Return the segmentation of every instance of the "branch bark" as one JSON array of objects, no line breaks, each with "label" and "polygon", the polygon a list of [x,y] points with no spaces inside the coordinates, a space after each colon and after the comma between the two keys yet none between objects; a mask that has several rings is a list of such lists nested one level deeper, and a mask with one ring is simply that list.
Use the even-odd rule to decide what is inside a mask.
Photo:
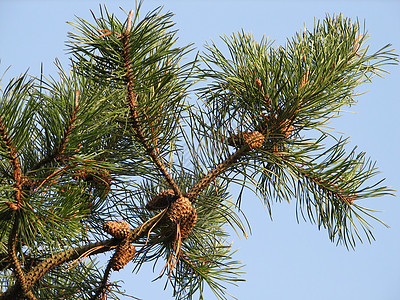
[{"label": "branch bark", "polygon": [[185,195],[185,196],[189,198],[191,202],[194,202],[201,192],[215,179],[228,168],[236,162],[245,154],[250,150],[249,145],[245,144],[221,163],[216,166],[206,175],[197,182]]},{"label": "branch bark", "polygon": [[1,118],[0,119],[0,135],[10,155],[10,163],[12,167],[15,193],[14,196],[16,204],[7,201],[6,203],[10,209],[14,211],[14,222],[11,231],[9,232],[7,248],[12,267],[17,280],[16,285],[20,287],[24,296],[29,299],[35,300],[36,298],[26,285],[26,278],[16,253],[16,244],[18,233],[19,220],[21,211],[23,194],[22,181],[22,171],[20,162],[17,153],[17,151],[13,143],[11,138],[7,133],[5,126]]},{"label": "branch bark", "polygon": [[27,284],[25,275],[22,269],[16,253],[16,241],[18,233],[18,226],[19,218],[16,214],[14,221],[12,229],[9,235],[8,246],[8,250],[10,257],[12,267],[17,280],[16,286],[21,288],[22,295],[27,298],[31,300],[35,300],[36,298],[30,290]]}]

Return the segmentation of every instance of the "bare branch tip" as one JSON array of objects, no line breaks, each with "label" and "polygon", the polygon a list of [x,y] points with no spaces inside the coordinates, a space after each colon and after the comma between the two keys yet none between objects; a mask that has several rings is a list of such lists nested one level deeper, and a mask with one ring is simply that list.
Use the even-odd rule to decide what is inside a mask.
[{"label": "bare branch tip", "polygon": [[133,13],[135,12],[132,10],[130,10],[128,17],[126,30],[125,33],[125,34],[129,34],[130,30],[131,32],[132,25]]},{"label": "bare branch tip", "polygon": [[76,90],[75,95],[74,109],[77,110],[79,106],[79,94],[80,96],[79,90]]}]

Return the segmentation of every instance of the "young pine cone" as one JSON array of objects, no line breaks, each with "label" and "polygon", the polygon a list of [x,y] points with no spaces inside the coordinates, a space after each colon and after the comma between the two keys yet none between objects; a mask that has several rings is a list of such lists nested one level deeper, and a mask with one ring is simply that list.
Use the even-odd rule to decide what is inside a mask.
[{"label": "young pine cone", "polygon": [[94,170],[77,170],[74,175],[74,179],[79,180],[81,180],[85,182],[93,184],[95,187],[100,189],[106,192],[107,194],[111,189],[112,179],[110,173],[110,171],[106,169],[97,168]]},{"label": "young pine cone", "polygon": [[294,126],[292,124],[291,120],[287,119],[285,119],[280,125],[280,132],[283,136],[285,138],[289,137],[291,135],[294,128]]},{"label": "young pine cone", "polygon": [[106,222],[103,226],[103,230],[114,237],[118,239],[122,239],[126,238],[129,234],[130,230],[129,225],[124,221],[108,221],[110,222]]}]

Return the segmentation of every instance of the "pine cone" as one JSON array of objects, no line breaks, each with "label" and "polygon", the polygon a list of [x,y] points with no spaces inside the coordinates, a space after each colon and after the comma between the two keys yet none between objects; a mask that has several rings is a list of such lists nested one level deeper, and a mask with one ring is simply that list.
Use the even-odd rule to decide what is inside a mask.
[{"label": "pine cone", "polygon": [[19,209],[19,207],[15,204],[11,202],[7,201],[5,203],[11,210],[15,211]]},{"label": "pine cone", "polygon": [[95,170],[79,170],[75,172],[74,177],[77,180],[81,180],[85,182],[92,183],[108,192],[110,191],[111,187],[112,180],[111,177],[109,170],[100,168],[96,168]]},{"label": "pine cone", "polygon": [[197,214],[191,203],[189,199],[185,197],[181,197],[171,204],[171,205],[165,216],[165,222],[167,226],[162,233],[165,236],[171,236],[176,237],[176,233],[177,225],[179,224],[182,239],[187,238],[190,232],[194,226],[196,222],[197,218]]},{"label": "pine cone", "polygon": [[256,84],[258,88],[262,88],[262,83],[260,79],[258,78],[256,78],[255,82],[256,80]]},{"label": "pine cone", "polygon": [[26,177],[22,177],[21,180],[21,188],[25,191],[29,191],[33,190],[34,184],[35,186],[35,181],[33,179]]},{"label": "pine cone", "polygon": [[166,208],[172,202],[177,198],[175,195],[174,191],[172,189],[168,189],[163,191],[158,194],[146,204],[146,209],[151,210],[157,210]]},{"label": "pine cone", "polygon": [[291,120],[289,119],[285,119],[280,125],[280,129],[279,129],[281,134],[286,138],[290,136],[291,135],[294,128],[295,127],[291,124]]},{"label": "pine cone", "polygon": [[129,234],[130,230],[129,225],[124,221],[108,221],[110,222],[106,222],[103,226],[103,230],[114,237],[118,239],[122,239],[126,238]]},{"label": "pine cone", "polygon": [[247,133],[243,133],[243,136],[246,143],[249,146],[250,150],[255,149],[261,147],[263,143],[265,138],[264,137],[259,131],[253,131],[255,132]]},{"label": "pine cone", "polygon": [[189,215],[193,209],[192,205],[189,199],[185,197],[181,197],[172,203],[170,209],[168,210],[166,215],[168,219],[171,223],[176,223],[180,222],[181,219]]},{"label": "pine cone", "polygon": [[180,224],[180,228],[182,239],[183,239],[187,238],[190,232],[193,228],[197,220],[197,214],[195,209],[193,209],[190,214],[182,219],[181,220]]},{"label": "pine cone", "polygon": [[286,119],[282,121],[279,123],[276,115],[267,116],[269,115],[263,117],[264,119],[264,124],[266,125],[261,125],[261,129],[266,127],[267,124],[268,128],[275,128],[273,132],[274,133],[284,137],[285,138],[289,137],[291,135],[294,128],[290,119]]},{"label": "pine cone", "polygon": [[250,133],[247,131],[245,131],[231,136],[228,140],[228,144],[232,146],[240,147],[246,144],[249,146],[250,150],[255,149],[261,147],[263,143],[265,138],[264,137],[259,131],[255,131]]},{"label": "pine cone", "polygon": [[110,261],[111,267],[114,271],[118,271],[123,268],[126,264],[134,258],[136,252],[135,247],[134,245],[127,241],[125,241],[118,245],[116,250],[113,256]]}]

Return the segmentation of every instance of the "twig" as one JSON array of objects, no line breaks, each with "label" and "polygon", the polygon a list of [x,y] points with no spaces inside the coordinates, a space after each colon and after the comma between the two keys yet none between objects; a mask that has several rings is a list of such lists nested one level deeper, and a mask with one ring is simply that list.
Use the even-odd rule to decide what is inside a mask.
[{"label": "twig", "polygon": [[131,31],[132,27],[132,20],[134,11],[132,10],[130,10],[127,21],[127,25],[126,29],[124,33],[124,35],[128,35]]},{"label": "twig", "polygon": [[173,189],[176,196],[181,197],[183,195],[180,189],[176,183],[168,172],[160,158],[154,146],[151,145],[148,140],[145,136],[142,129],[142,125],[138,113],[138,107],[137,96],[134,85],[135,79],[130,60],[130,42],[129,40],[132,23],[133,10],[132,9],[128,17],[127,27],[122,38],[123,42],[123,50],[122,54],[124,62],[125,72],[125,79],[127,86],[127,104],[129,108],[130,112],[132,126],[134,130],[135,134],[137,138],[141,143],[144,147],[146,152],[150,157],[172,189]]},{"label": "twig", "polygon": [[128,237],[129,242],[133,243],[133,242],[142,237],[154,228],[157,223],[162,219],[166,212],[167,212],[168,208],[165,208],[165,209],[139,226],[133,230],[132,229]]},{"label": "twig", "polygon": [[102,294],[105,294],[105,291],[107,287],[107,282],[111,272],[112,259],[111,261],[110,259],[109,263],[108,263],[104,273],[103,278],[100,285],[95,293],[90,299],[91,300],[95,300],[99,299]]},{"label": "twig", "polygon": [[22,189],[22,174],[21,165],[17,155],[17,151],[10,137],[7,133],[5,126],[0,116],[0,136],[5,144],[8,151],[10,155],[10,163],[13,169],[13,178],[16,192],[15,193],[16,205],[18,209],[22,206],[22,198],[23,194]]},{"label": "twig", "polygon": [[221,163],[217,165],[206,175],[202,178],[187,192],[185,196],[189,198],[191,202],[194,202],[200,193],[214,180],[222,173],[228,168],[232,165],[246,153],[250,150],[249,145],[245,144],[235,152],[229,156]]},{"label": "twig", "polygon": [[[42,181],[35,189],[35,191],[39,190],[47,180],[68,168],[68,167],[72,167],[76,164],[71,164],[73,165],[67,165],[55,171]],[[57,177],[58,178],[60,176],[62,175],[60,173]]]},{"label": "twig", "polygon": [[35,171],[39,169],[43,166],[51,162],[52,161],[56,160],[56,161],[61,159],[61,155],[64,153],[68,142],[72,131],[75,126],[76,119],[80,108],[79,103],[79,94],[80,96],[79,90],[76,90],[75,94],[74,103],[74,109],[72,113],[71,114],[70,119],[64,131],[64,134],[62,138],[59,146],[48,156],[39,161],[31,170]]},{"label": "twig", "polygon": [[102,244],[101,246],[95,247],[90,249],[81,255],[76,259],[68,264],[71,265],[70,267],[65,270],[67,271],[75,267],[88,256],[93,252],[94,252],[104,247]]},{"label": "twig", "polygon": [[[354,196],[349,196],[344,194],[338,186],[321,178],[321,177],[314,176],[310,174],[303,168],[292,163],[287,161],[290,165],[291,165],[298,171],[301,176],[317,185],[320,189],[329,194],[334,195],[343,202],[348,204],[349,205],[353,204],[354,200],[355,200]],[[343,180],[344,179],[339,178],[339,179]]]}]

